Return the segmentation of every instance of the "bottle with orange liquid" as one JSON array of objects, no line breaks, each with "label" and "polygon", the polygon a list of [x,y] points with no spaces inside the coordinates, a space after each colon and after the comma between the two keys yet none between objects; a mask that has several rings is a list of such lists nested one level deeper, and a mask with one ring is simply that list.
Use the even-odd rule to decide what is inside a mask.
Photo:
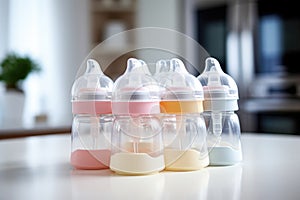
[{"label": "bottle with orange liquid", "polygon": [[72,142],[71,163],[74,168],[79,169],[105,169],[109,168],[110,156],[110,141],[113,117],[112,118],[111,105],[111,94],[113,85],[113,81],[103,73],[98,63],[92,59],[87,60],[87,67],[85,73],[74,82],[72,88],[72,110],[73,114],[72,135]]},{"label": "bottle with orange liquid", "polygon": [[161,60],[156,63],[156,72],[155,77],[161,88],[161,98],[160,107],[162,115],[164,146],[165,146],[164,153],[165,162],[166,166],[165,170],[180,171],[198,170],[206,167],[209,163],[208,153],[206,143],[206,129],[204,120],[201,114],[203,111],[203,90],[199,81],[187,71],[182,61],[176,58],[169,60]]}]

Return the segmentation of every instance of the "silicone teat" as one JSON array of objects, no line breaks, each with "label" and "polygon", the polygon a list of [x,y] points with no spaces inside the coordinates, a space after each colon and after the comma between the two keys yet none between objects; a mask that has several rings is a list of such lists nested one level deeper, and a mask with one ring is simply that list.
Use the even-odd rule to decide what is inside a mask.
[{"label": "silicone teat", "polygon": [[156,74],[167,72],[171,71],[170,70],[170,61],[168,60],[159,60],[156,64]]},{"label": "silicone teat", "polygon": [[156,74],[170,72],[187,73],[189,72],[186,69],[184,64],[180,59],[176,58],[172,58],[171,60],[159,60],[156,64]]},{"label": "silicone teat", "polygon": [[170,60],[170,67],[171,67],[170,71],[181,73],[188,73],[184,64],[181,60],[177,58],[174,58]]},{"label": "silicone teat", "polygon": [[87,75],[87,88],[92,88],[99,84],[98,79],[98,77],[93,76],[89,76],[93,74],[98,75],[104,75],[100,67],[100,66],[97,61],[93,60],[94,59],[89,59],[87,62],[87,66],[85,74],[86,77]]},{"label": "silicone teat", "polygon": [[127,66],[126,70],[124,74],[133,73],[142,73],[146,74],[151,75],[151,74],[148,68],[146,63],[142,60],[140,60],[133,58],[129,58],[127,61]]},{"label": "silicone teat", "polygon": [[134,58],[130,58],[127,62],[127,67],[125,72],[123,76],[124,79],[128,78],[128,85],[120,85],[120,87],[123,87],[124,91],[129,92],[130,92],[132,96],[130,97],[134,99],[135,97],[140,99],[147,98],[147,96],[144,96],[145,94],[142,89],[143,85],[147,84],[144,79],[144,76],[150,76],[151,74],[146,64],[143,60],[139,60]]},{"label": "silicone teat", "polygon": [[103,75],[103,73],[99,64],[96,60],[92,59],[88,59],[87,64],[87,68],[85,74],[96,74]]},{"label": "silicone teat", "polygon": [[213,72],[215,71],[221,74],[224,73],[219,63],[215,58],[210,57],[206,59],[206,65],[204,71],[204,73],[209,72]]}]

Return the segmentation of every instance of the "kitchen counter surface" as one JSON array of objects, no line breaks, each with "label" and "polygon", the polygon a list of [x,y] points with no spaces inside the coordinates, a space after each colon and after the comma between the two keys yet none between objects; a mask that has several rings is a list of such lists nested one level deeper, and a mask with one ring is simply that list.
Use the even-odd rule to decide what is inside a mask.
[{"label": "kitchen counter surface", "polygon": [[137,199],[181,199],[195,199],[202,200],[207,199],[211,200],[216,199],[296,199],[300,199],[300,136],[286,136],[282,135],[242,133],[243,162],[233,166],[213,167],[208,167],[198,171],[186,172],[162,172],[157,174],[144,176],[119,176],[108,170],[74,170],[69,163],[71,134],[39,136],[0,140],[0,199],[29,199],[33,200],[38,199]]},{"label": "kitchen counter surface", "polygon": [[28,124],[16,124],[8,123],[6,124],[0,123],[0,139],[16,138],[20,137],[33,136],[43,135],[54,134],[63,134],[70,133],[71,131],[71,127],[72,121],[70,120],[60,120],[62,121],[52,122],[53,123],[47,122]]}]

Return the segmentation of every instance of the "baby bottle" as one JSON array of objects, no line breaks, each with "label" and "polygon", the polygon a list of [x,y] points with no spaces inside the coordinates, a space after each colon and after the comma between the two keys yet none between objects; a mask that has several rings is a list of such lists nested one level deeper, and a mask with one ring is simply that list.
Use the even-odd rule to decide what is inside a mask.
[{"label": "baby bottle", "polygon": [[240,125],[238,116],[234,112],[238,110],[238,89],[234,80],[228,75],[223,72],[218,61],[212,57],[206,58],[206,65],[203,73],[197,76],[203,87],[204,93],[204,116],[208,132],[208,137],[207,137],[209,152],[210,165],[231,165],[241,161],[242,159],[242,155],[240,137]]},{"label": "baby bottle", "polygon": [[73,114],[72,135],[71,165],[78,169],[104,169],[109,167],[110,153],[110,135],[112,127],[111,100],[111,94],[113,85],[113,81],[108,77],[104,75],[98,63],[92,59],[87,60],[87,67],[85,73],[75,81],[72,87],[72,110]]},{"label": "baby bottle", "polygon": [[165,170],[180,171],[199,170],[209,165],[208,151],[206,141],[206,136],[207,136],[205,123],[202,115],[199,114],[203,112],[203,90],[201,85],[197,78],[190,74],[186,69],[182,61],[176,58],[169,60],[162,60],[157,62],[157,67],[155,77],[161,88],[161,100],[160,104],[161,108],[163,127],[163,135],[165,148],[164,153],[165,163],[166,167]]},{"label": "baby bottle", "polygon": [[117,79],[114,85],[112,99],[112,112],[115,118],[113,123],[112,140],[112,152],[111,156],[110,169],[119,174],[139,175],[140,174],[150,174],[158,172],[164,169],[163,145],[161,121],[159,117],[160,113],[159,104],[159,88],[156,81],[151,76],[147,66],[142,60],[138,60],[134,58],[130,58],[127,62],[127,68],[124,74]]}]

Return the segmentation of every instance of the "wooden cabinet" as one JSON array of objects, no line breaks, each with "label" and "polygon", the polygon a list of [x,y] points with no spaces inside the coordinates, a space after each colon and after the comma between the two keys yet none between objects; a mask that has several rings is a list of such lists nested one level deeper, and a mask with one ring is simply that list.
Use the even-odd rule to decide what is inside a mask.
[{"label": "wooden cabinet", "polygon": [[121,32],[132,29],[136,27],[135,23],[136,19],[136,0],[91,0],[91,34],[92,44],[95,48],[91,56],[97,60],[100,64],[104,73],[110,77],[114,80],[121,74],[123,73],[126,67],[126,63],[127,59],[131,57],[136,57],[132,51],[135,45],[135,39],[134,35],[130,34],[125,34]]}]

